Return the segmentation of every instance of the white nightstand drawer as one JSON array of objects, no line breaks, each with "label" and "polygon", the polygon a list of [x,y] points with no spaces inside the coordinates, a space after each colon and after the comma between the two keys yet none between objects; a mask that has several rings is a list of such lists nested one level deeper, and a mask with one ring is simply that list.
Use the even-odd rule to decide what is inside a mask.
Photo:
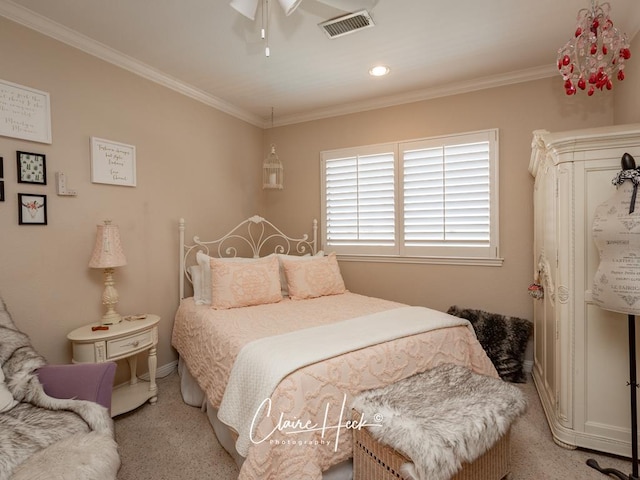
[{"label": "white nightstand drawer", "polygon": [[147,347],[153,343],[152,329],[130,336],[113,340],[107,341],[107,357],[108,359],[120,356]]}]

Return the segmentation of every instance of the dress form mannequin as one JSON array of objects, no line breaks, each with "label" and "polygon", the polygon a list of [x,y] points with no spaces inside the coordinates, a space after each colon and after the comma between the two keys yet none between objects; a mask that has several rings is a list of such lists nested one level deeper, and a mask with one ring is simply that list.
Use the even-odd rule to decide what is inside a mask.
[{"label": "dress form mannequin", "polygon": [[600,261],[593,283],[592,294],[594,303],[607,310],[635,315],[640,314],[640,208],[629,214],[630,201],[633,196],[634,185],[631,180],[625,180],[618,188],[615,195],[597,207],[593,224],[593,239],[599,251]]},{"label": "dress form mannequin", "polygon": [[612,475],[621,479],[638,480],[637,407],[636,390],[638,386],[636,379],[635,314],[640,314],[640,207],[636,210],[636,195],[640,178],[640,172],[635,165],[635,161],[631,155],[625,153],[622,158],[622,170],[612,182],[618,187],[614,195],[596,208],[593,224],[593,238],[599,252],[600,262],[593,281],[592,298],[594,303],[606,310],[628,314],[629,336],[629,360],[631,399],[631,428],[633,473],[627,476],[615,469],[601,468],[593,458],[586,461],[588,465],[607,475]]}]

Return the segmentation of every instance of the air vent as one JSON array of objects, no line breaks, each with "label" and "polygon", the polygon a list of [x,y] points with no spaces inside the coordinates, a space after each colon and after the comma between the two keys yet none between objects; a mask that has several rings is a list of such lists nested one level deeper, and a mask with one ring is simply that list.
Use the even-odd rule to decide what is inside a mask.
[{"label": "air vent", "polygon": [[334,38],[355,32],[367,28],[375,26],[370,14],[365,10],[357,12],[320,23],[319,25],[325,32],[329,38]]}]

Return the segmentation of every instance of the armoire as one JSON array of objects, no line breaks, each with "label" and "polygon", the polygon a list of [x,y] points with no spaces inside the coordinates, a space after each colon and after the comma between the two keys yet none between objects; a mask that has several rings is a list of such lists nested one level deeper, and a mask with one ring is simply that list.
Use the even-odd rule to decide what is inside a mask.
[{"label": "armoire", "polygon": [[602,309],[593,303],[591,297],[592,282],[599,263],[598,251],[592,239],[592,225],[595,208],[616,192],[612,180],[621,169],[621,157],[626,152],[634,156],[640,167],[640,124],[635,124],[562,132],[538,130],[533,133],[532,151],[529,169],[534,178],[534,219],[533,272],[534,282],[543,286],[543,297],[534,300],[533,378],[554,439],[560,445],[571,448],[581,447],[631,457],[628,333],[627,315]]}]

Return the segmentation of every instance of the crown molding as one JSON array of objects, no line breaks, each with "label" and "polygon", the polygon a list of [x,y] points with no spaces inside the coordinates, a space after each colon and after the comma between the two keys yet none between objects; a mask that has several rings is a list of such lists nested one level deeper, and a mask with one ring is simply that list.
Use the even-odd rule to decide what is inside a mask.
[{"label": "crown molding", "polygon": [[282,126],[372,110],[466,93],[547,78],[558,75],[557,66],[553,64],[492,76],[485,77],[454,83],[444,86],[438,86],[410,92],[358,102],[350,103],[306,113],[284,116],[278,119],[273,126]]},{"label": "crown molding", "polygon": [[319,110],[280,117],[273,125],[266,119],[246,111],[191,85],[170,76],[148,65],[49,19],[9,0],[0,0],[0,15],[31,29],[133,73],[260,128],[265,129],[356,113],[454,95],[546,78],[557,74],[557,69],[555,65],[542,66],[501,75],[478,78],[443,86],[438,86],[416,91],[358,102],[354,102]]},{"label": "crown molding", "polygon": [[148,65],[49,19],[9,0],[0,0],[0,15],[31,29],[133,73],[221,111],[263,129],[266,121],[260,117],[239,108],[188,84],[163,73]]}]

